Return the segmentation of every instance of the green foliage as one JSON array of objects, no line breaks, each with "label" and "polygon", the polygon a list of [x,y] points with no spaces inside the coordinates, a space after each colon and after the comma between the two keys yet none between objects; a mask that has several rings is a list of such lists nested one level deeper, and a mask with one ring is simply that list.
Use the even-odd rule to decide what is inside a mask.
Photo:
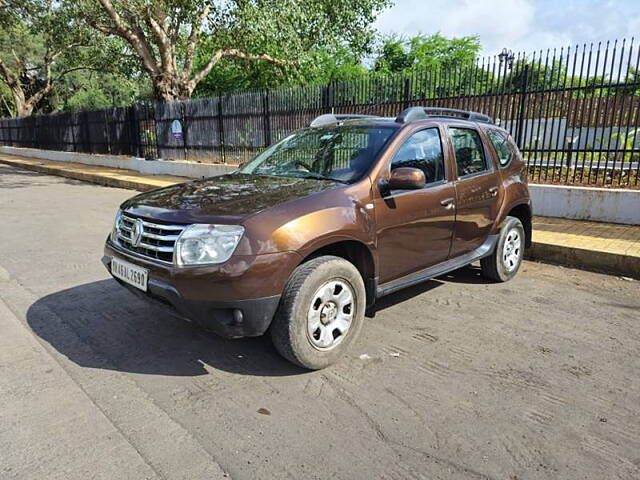
[{"label": "green foliage", "polygon": [[[11,109],[18,115],[29,115],[52,93],[54,86],[64,75],[79,68],[75,63],[74,51],[81,46],[90,45],[92,40],[86,27],[71,16],[66,3],[52,0],[3,0],[4,4],[0,10],[0,75],[0,79],[8,88],[13,105]],[[64,67],[71,64],[75,66]]]},{"label": "green foliage", "polygon": [[[316,62],[329,52],[338,52],[344,47],[357,59],[370,48],[375,33],[372,25],[379,12],[389,4],[391,0],[259,0],[198,1],[192,0],[78,0],[75,11],[98,31],[124,39],[139,61],[138,67],[148,75],[158,99],[169,100],[190,97],[199,83],[208,77],[206,84],[198,90],[198,94],[287,84],[313,79],[317,71]],[[338,75],[354,75],[353,61],[346,70],[341,63],[334,73]],[[259,61],[259,66],[250,64]]]},{"label": "green foliage", "polygon": [[[584,87],[571,93],[577,97],[620,95],[640,95],[640,71],[630,68],[621,85],[614,85],[609,77],[572,78],[566,70],[567,61],[520,59],[509,68],[499,63],[497,70],[482,69],[475,61],[481,48],[478,36],[447,38],[439,33],[411,37],[391,36],[376,40],[373,23],[379,12],[390,4],[392,0],[230,0],[223,2],[208,0],[108,0],[124,24],[141,33],[158,70],[152,75],[140,54],[128,39],[115,32],[114,19],[98,0],[0,0],[0,58],[18,78],[27,97],[42,89],[48,80],[44,61],[56,52],[62,52],[51,64],[50,78],[55,80],[53,91],[39,101],[36,111],[40,113],[64,110],[96,109],[130,104],[159,95],[158,82],[164,82],[175,99],[190,96],[207,96],[283,86],[340,84],[333,93],[348,103],[367,103],[370,99],[388,97],[386,101],[402,101],[408,93],[416,99],[464,95],[482,95],[501,91],[520,92],[527,74],[528,91],[547,90],[563,86]],[[255,57],[266,55],[283,62],[256,61],[232,55],[224,56],[207,71],[207,66],[216,52],[232,48]],[[0,76],[0,116],[16,114],[12,92]],[[166,59],[151,22],[162,19],[162,28],[170,36]],[[188,66],[190,34],[195,27],[192,64]],[[195,89],[180,89],[178,83],[195,81]],[[207,4],[210,8],[202,24],[198,26],[199,17]],[[196,81],[193,77],[205,70],[206,75]],[[367,82],[348,83],[366,77]]]},{"label": "green foliage", "polygon": [[128,106],[150,95],[150,88],[145,92],[143,87],[144,83],[139,81],[130,80],[123,76],[111,73],[93,72],[89,75],[81,74],[69,79],[65,88],[61,88],[53,103],[53,107],[57,110],[94,110],[120,106]]},{"label": "green foliage", "polygon": [[628,162],[632,162],[634,155],[633,150],[636,143],[636,139],[640,129],[632,129],[625,132],[620,131],[612,134],[610,138],[615,139],[618,141],[617,149],[623,149],[626,151],[622,157],[618,159]]},{"label": "green foliage", "polygon": [[625,85],[620,88],[620,95],[631,95],[640,96],[640,69],[638,68],[630,67],[625,77]]},{"label": "green foliage", "polygon": [[41,83],[43,72],[38,69],[46,52],[46,39],[42,32],[30,25],[24,22],[17,22],[12,25],[5,28],[0,29],[0,58],[10,73],[14,75],[22,81],[27,91],[36,87],[38,83]]},{"label": "green foliage", "polygon": [[16,113],[12,98],[11,93],[8,86],[4,82],[0,81],[0,118],[9,117],[14,117]]},{"label": "green foliage", "polygon": [[373,60],[372,75],[384,78],[392,76],[400,80],[398,87],[400,95],[405,95],[408,88],[414,98],[428,98],[466,94],[479,94],[490,90],[492,76],[490,72],[479,69],[476,64],[477,56],[481,48],[479,38],[475,36],[449,39],[437,33],[429,36],[420,35],[410,38],[391,36],[384,39],[375,54]]},{"label": "green foliage", "polygon": [[[52,89],[33,105],[36,113],[47,113],[58,110],[103,108],[118,105],[130,104],[149,94],[148,82],[142,80],[137,72],[137,64],[133,66],[124,43],[120,40],[95,35],[72,16],[67,3],[54,3],[32,0],[28,2],[16,2],[12,8],[1,11],[0,22],[5,27],[0,29],[0,59],[10,75],[17,79],[17,85],[27,100],[51,83]],[[5,77],[0,74],[0,116],[13,116],[17,114],[14,96]]]},{"label": "green foliage", "polygon": [[146,77],[140,73],[132,60],[127,57],[127,49],[121,40],[113,38],[97,37],[95,45],[89,48],[82,48],[77,51],[73,63],[64,66],[85,65],[86,69],[76,70],[65,76],[60,82],[49,102],[44,108],[50,111],[90,110],[129,105],[152,97],[151,85]]},{"label": "green foliage", "polygon": [[[520,59],[514,62],[513,67],[509,70],[501,84],[495,86],[501,89],[513,92],[521,92],[525,84],[525,75],[526,79],[527,91],[533,91],[557,88],[562,86],[569,80],[566,73],[566,65],[557,60],[547,63],[537,61],[533,62],[528,59]],[[503,68],[502,75],[505,75],[506,64]]]},{"label": "green foliage", "polygon": [[496,87],[503,88],[507,91],[520,92],[524,86],[525,76],[527,77],[527,91],[536,91],[551,90],[561,88],[573,88],[577,89],[571,94],[576,98],[604,97],[618,95],[640,95],[640,71],[630,68],[625,77],[621,79],[620,85],[616,86],[614,81],[606,75],[593,75],[586,78],[572,75],[567,70],[566,61],[555,60],[531,61],[527,59],[522,59],[515,62],[512,68],[505,78],[504,85],[496,85]]},{"label": "green foliage", "polygon": [[[293,85],[322,85],[337,81],[346,81],[364,77],[368,74],[368,70],[363,66],[360,56],[352,53],[345,47],[341,47],[333,51],[321,50],[308,54],[313,60],[307,60],[307,68],[303,69],[299,68],[283,69],[279,66],[264,62],[248,62],[232,59],[220,63],[214,67],[210,73],[198,86],[194,94],[197,98],[231,93],[244,90],[252,90]],[[206,61],[206,57],[198,58],[197,65],[201,65]]]},{"label": "green foliage", "polygon": [[402,37],[392,36],[384,40],[375,57],[373,70],[377,72],[390,73],[413,71],[419,71],[427,69],[448,69],[466,67],[474,64],[481,47],[479,37],[475,36],[470,36],[449,39],[437,33],[429,36],[420,35],[407,39]]}]

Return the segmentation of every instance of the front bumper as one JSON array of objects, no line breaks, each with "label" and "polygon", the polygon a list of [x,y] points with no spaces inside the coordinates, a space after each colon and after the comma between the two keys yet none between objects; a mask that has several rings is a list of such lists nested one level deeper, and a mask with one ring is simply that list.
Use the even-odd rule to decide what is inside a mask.
[{"label": "front bumper", "polygon": [[268,328],[277,309],[281,295],[290,274],[302,258],[294,252],[286,252],[253,256],[232,257],[226,264],[212,266],[182,267],[160,265],[124,251],[107,241],[102,261],[109,272],[112,258],[117,257],[149,270],[147,293],[116,279],[120,283],[138,296],[170,310],[182,317],[195,322],[224,337],[231,338],[262,335]]}]

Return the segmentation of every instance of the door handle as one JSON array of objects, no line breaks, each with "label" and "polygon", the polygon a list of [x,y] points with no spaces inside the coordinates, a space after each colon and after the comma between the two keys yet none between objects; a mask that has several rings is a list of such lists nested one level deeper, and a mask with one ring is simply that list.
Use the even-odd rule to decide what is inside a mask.
[{"label": "door handle", "polygon": [[491,195],[491,196],[495,197],[497,195],[498,191],[499,190],[497,186],[493,186],[495,187],[492,187],[488,190]]},{"label": "door handle", "polygon": [[452,208],[455,206],[454,202],[454,198],[447,198],[440,201],[441,205],[448,209]]}]

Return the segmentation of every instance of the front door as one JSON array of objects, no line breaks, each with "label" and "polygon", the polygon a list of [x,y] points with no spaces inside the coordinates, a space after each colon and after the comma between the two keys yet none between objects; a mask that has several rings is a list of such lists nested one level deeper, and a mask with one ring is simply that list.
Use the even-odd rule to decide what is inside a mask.
[{"label": "front door", "polygon": [[472,251],[483,243],[490,231],[498,213],[499,200],[502,195],[500,175],[488,152],[484,147],[480,133],[475,128],[450,126],[449,131],[455,158],[458,179],[455,184],[457,212],[451,255],[453,257]]},{"label": "front door", "polygon": [[398,149],[391,159],[387,176],[393,168],[406,167],[420,168],[425,174],[426,184],[424,188],[416,190],[402,190],[392,191],[384,198],[380,197],[375,200],[375,210],[377,229],[377,245],[379,265],[379,282],[384,283],[429,266],[434,265],[447,259],[450,249],[455,216],[455,190],[452,182],[447,180],[441,135],[437,127],[420,130],[412,134]]}]

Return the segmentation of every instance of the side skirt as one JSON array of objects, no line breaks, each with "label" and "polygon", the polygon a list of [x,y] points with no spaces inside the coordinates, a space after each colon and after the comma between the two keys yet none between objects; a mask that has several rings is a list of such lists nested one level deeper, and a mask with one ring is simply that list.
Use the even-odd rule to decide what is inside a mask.
[{"label": "side skirt", "polygon": [[462,256],[447,260],[441,263],[378,286],[376,290],[376,299],[405,288],[458,269],[492,254],[498,241],[499,235],[490,235],[478,248]]}]

